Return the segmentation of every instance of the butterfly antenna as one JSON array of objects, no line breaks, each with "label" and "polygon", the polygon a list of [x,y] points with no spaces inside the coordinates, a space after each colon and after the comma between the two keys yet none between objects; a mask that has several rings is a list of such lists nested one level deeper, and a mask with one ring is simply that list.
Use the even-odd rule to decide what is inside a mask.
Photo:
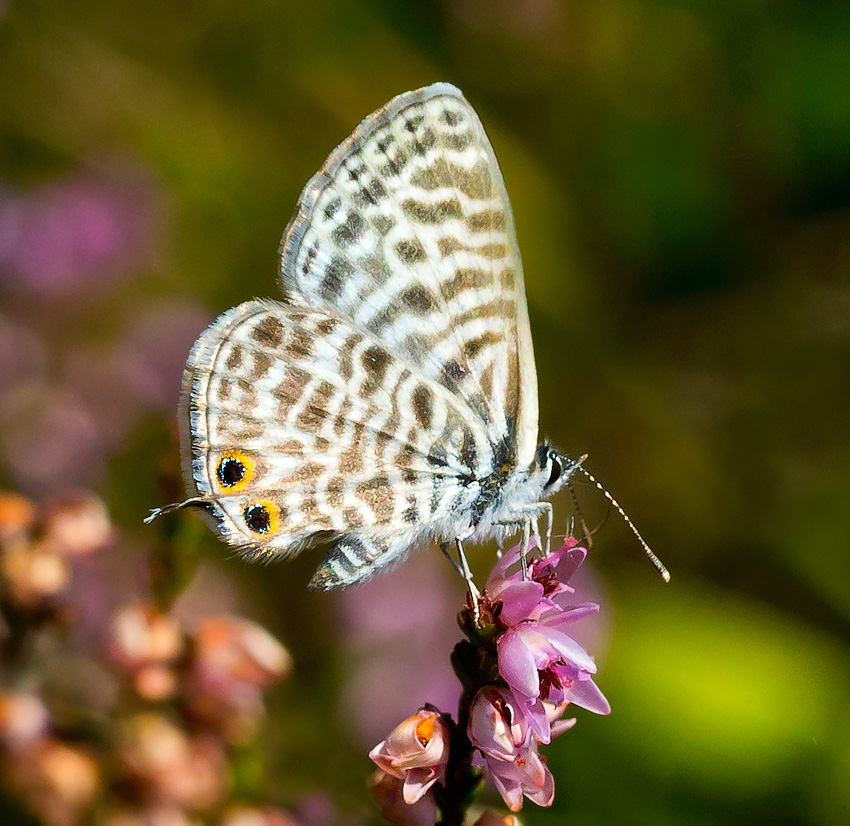
[{"label": "butterfly antenna", "polygon": [[[576,516],[580,525],[583,536],[583,540],[588,550],[592,548],[592,533],[589,531],[580,506],[576,492],[571,481],[567,485],[573,504]],[[575,519],[572,514],[569,518],[569,523],[567,535],[574,538]],[[576,465],[580,468],[580,463]]]},{"label": "butterfly antenna", "polygon": [[630,528],[643,548],[647,556],[661,575],[665,582],[670,582],[671,576],[668,570],[651,549],[622,507],[617,501],[599,481],[588,471],[581,465],[586,457],[585,454],[576,464],[576,469],[580,471],[610,502]]}]

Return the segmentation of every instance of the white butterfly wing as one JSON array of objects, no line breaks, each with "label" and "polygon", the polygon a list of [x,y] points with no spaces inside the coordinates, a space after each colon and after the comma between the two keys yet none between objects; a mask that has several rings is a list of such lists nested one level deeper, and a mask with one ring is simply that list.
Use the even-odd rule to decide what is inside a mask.
[{"label": "white butterfly wing", "polygon": [[493,464],[530,465],[537,442],[537,394],[536,375],[520,259],[509,200],[493,149],[474,110],[455,87],[441,83],[399,96],[368,117],[334,152],[302,192],[297,211],[282,239],[280,273],[284,294],[293,304],[338,315],[368,333],[458,397],[484,422],[494,452]]}]

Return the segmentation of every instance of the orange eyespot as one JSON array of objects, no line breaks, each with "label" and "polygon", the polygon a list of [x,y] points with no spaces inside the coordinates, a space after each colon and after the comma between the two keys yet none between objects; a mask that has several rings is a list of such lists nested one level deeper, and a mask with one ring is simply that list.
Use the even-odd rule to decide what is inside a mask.
[{"label": "orange eyespot", "polygon": [[249,504],[242,510],[246,525],[251,532],[262,535],[274,535],[280,528],[280,517],[279,510],[275,503],[270,500],[261,500]]},{"label": "orange eyespot", "polygon": [[255,466],[254,460],[240,451],[229,451],[222,456],[216,469],[216,476],[220,487],[230,492],[237,492],[245,487],[254,476]]}]

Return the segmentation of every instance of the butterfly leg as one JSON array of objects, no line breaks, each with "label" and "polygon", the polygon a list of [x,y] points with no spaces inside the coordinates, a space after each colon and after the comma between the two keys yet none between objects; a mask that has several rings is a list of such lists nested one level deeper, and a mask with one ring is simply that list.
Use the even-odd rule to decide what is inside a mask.
[{"label": "butterfly leg", "polygon": [[531,530],[531,518],[526,518],[522,523],[522,530],[520,550],[520,557],[522,576],[523,581],[528,581],[529,578],[528,563],[527,557],[529,549]]},{"label": "butterfly leg", "polygon": [[546,530],[543,547],[544,552],[544,556],[549,556],[551,551],[552,528],[553,522],[553,508],[550,502],[542,502],[538,504],[541,509],[541,514],[545,516],[546,526]]},{"label": "butterfly leg", "polygon": [[440,543],[440,549],[444,556],[452,566],[457,573],[463,578],[465,578],[463,570],[459,562],[453,557],[449,551],[450,543]]},{"label": "butterfly leg", "polygon": [[473,580],[472,574],[465,554],[463,548],[463,542],[470,534],[471,532],[455,538],[454,543],[456,548],[458,559],[454,560],[448,552],[449,543],[442,543],[440,547],[444,554],[450,561],[454,567],[466,582],[467,587],[473,607],[473,614],[474,622],[477,624],[480,617],[479,602],[481,595]]}]

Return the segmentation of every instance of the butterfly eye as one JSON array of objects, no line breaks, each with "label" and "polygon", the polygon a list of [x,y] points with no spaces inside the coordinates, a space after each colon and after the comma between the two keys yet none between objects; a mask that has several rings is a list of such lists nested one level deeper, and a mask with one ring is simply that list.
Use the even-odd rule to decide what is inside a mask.
[{"label": "butterfly eye", "polygon": [[557,454],[553,451],[550,455],[551,462],[552,462],[550,475],[545,487],[549,487],[556,483],[561,476],[563,471],[563,468]]},{"label": "butterfly eye", "polygon": [[253,503],[245,507],[243,514],[247,526],[253,533],[262,534],[272,534],[277,532],[279,525],[279,519],[277,509],[273,502],[267,501]]}]

